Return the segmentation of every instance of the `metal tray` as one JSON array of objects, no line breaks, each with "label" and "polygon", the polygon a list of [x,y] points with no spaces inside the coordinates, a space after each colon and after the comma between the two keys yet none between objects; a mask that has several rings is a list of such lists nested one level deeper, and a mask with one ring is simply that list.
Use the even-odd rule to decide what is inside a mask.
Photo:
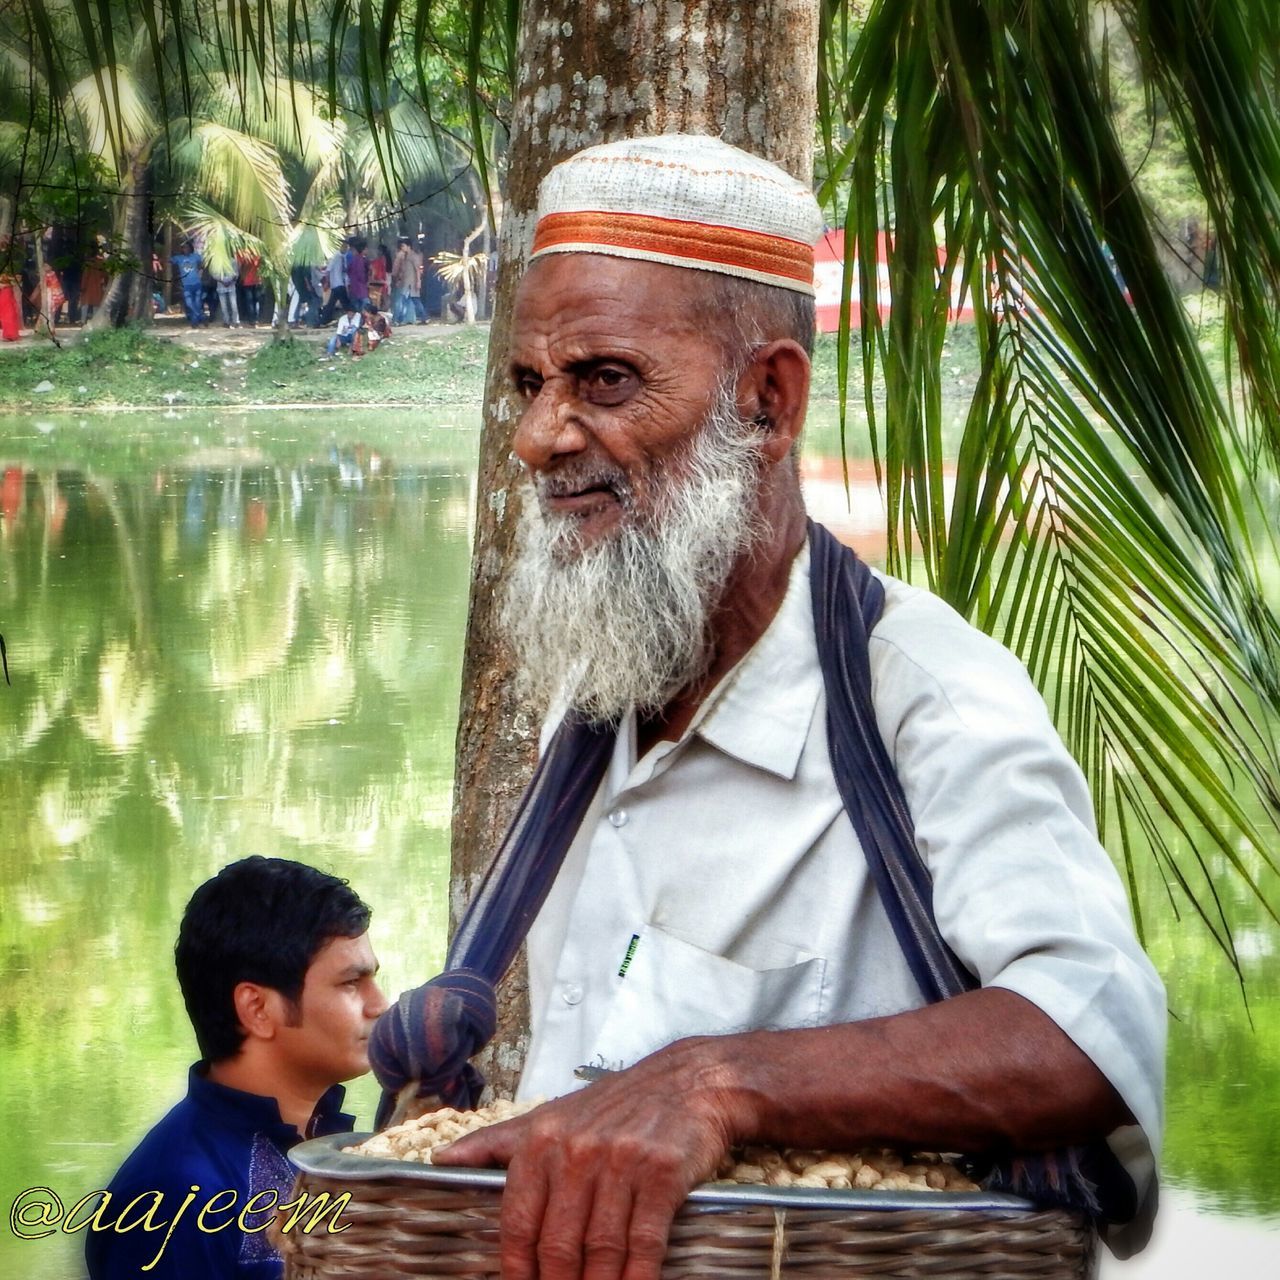
[{"label": "metal tray", "polygon": [[[997,1192],[883,1191],[856,1189],[779,1188],[747,1184],[716,1183],[698,1186],[687,1199],[711,1212],[716,1205],[731,1208],[755,1204],[787,1209],[916,1210],[924,1208],[1019,1213],[1037,1210],[1037,1206],[1022,1197]],[[303,1141],[288,1152],[289,1159],[302,1173],[344,1181],[403,1180],[444,1188],[501,1190],[505,1185],[507,1171],[500,1169],[447,1168],[385,1158],[350,1154],[341,1150],[373,1136],[368,1133],[343,1133]]]}]

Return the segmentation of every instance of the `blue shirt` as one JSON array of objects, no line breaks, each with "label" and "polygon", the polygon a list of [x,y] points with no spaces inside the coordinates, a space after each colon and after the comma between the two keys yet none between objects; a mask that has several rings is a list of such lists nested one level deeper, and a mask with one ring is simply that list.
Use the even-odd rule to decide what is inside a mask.
[{"label": "blue shirt", "polygon": [[200,283],[201,277],[202,261],[199,254],[193,252],[188,254],[175,254],[171,259],[171,265],[178,270],[181,283],[185,287]]},{"label": "blue shirt", "polygon": [[[127,1231],[87,1230],[86,1260],[91,1280],[281,1280],[284,1263],[263,1232],[243,1231],[237,1219],[254,1194],[275,1189],[280,1203],[291,1201],[294,1173],[284,1154],[302,1139],[295,1127],[281,1120],[276,1100],[215,1084],[204,1075],[204,1063],[191,1067],[187,1095],[152,1129],[122,1165],[108,1188],[112,1198],[99,1218],[104,1227],[119,1221],[131,1199],[145,1197],[123,1217],[126,1223],[144,1222],[158,1191],[161,1198],[151,1217],[153,1231],[140,1224]],[[338,1110],[346,1092],[336,1085],[321,1098],[308,1128],[308,1137],[352,1130],[355,1118]],[[262,1225],[273,1216],[264,1199],[246,1219],[250,1226]],[[215,1195],[225,1193],[205,1216],[203,1231],[199,1224],[200,1212]],[[148,1271],[141,1270],[160,1253],[159,1261]]]}]

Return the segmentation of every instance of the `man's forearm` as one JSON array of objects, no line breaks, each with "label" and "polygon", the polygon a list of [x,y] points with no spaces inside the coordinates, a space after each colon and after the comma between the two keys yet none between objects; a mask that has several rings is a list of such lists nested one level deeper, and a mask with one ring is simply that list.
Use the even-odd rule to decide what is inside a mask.
[{"label": "man's forearm", "polygon": [[1096,1137],[1132,1120],[1122,1100],[1096,1066],[1045,1013],[1016,993],[990,987],[908,1013],[822,1028],[744,1034],[698,1042],[707,1064],[703,1075],[711,1103],[728,1109],[728,1125],[735,1138],[823,1148],[854,1147],[870,1143],[974,1151],[995,1148],[1034,1150]]}]

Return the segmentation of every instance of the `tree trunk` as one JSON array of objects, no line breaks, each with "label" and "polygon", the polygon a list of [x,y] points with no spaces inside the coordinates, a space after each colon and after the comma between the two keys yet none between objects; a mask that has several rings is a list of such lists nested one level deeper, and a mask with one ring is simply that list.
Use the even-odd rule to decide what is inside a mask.
[{"label": "tree trunk", "polygon": [[[680,131],[709,133],[772,159],[806,181],[811,178],[819,0],[766,0],[747,6],[725,0],[686,3],[622,0],[580,5],[563,0],[526,0],[488,369],[468,629],[458,736],[452,846],[451,925],[455,926],[499,842],[534,761],[537,729],[544,708],[518,705],[511,695],[512,660],[497,628],[497,605],[514,548],[521,474],[509,451],[519,406],[506,382],[505,363],[515,288],[527,262],[538,183],[553,164],[587,145],[638,135]],[[496,1094],[512,1093],[528,1046],[528,977],[522,961],[514,966],[499,996],[499,1032],[481,1064]]]},{"label": "tree trunk", "polygon": [[[16,211],[16,201],[12,196],[0,193],[0,253],[7,255],[0,259],[0,272],[8,272],[12,270],[9,254],[12,245]],[[19,261],[16,267],[21,267]]]},{"label": "tree trunk", "polygon": [[154,315],[150,284],[152,257],[152,245],[149,220],[150,184],[149,150],[129,158],[128,162],[121,231],[123,250],[134,263],[113,277],[102,304],[84,327],[84,332],[122,326],[129,318],[145,325]]},{"label": "tree trunk", "polygon": [[[165,225],[163,270],[164,274],[164,282],[162,293],[167,311],[175,307],[175,295],[172,269],[171,265],[174,254],[175,234],[175,226],[172,220],[167,220]],[[182,308],[182,300],[179,292],[176,303],[180,312]]]},{"label": "tree trunk", "polygon": [[[461,255],[463,262],[462,281],[464,312],[464,324],[475,325],[477,317],[476,290],[472,272],[467,264],[474,241],[488,230],[488,213],[482,202],[480,209],[481,220],[464,240]],[[483,282],[484,274],[483,270],[478,278]]]},{"label": "tree trunk", "polygon": [[42,322],[48,335],[52,337],[55,333],[55,319],[51,310],[51,297],[47,281],[46,263],[43,246],[44,236],[44,227],[37,227],[33,236],[38,282],[39,309],[34,326],[35,332],[39,332]]}]

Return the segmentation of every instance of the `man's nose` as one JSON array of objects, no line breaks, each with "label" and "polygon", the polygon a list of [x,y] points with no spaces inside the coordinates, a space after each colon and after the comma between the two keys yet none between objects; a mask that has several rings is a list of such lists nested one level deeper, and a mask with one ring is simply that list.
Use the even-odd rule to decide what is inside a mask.
[{"label": "man's nose", "polygon": [[557,457],[581,452],[587,445],[587,434],[571,395],[556,383],[547,382],[526,408],[517,426],[513,442],[514,451],[531,471],[543,470]]},{"label": "man's nose", "polygon": [[366,1000],[365,1009],[365,1017],[371,1021],[376,1019],[388,1008],[390,1003],[376,981],[372,981],[370,991]]}]

